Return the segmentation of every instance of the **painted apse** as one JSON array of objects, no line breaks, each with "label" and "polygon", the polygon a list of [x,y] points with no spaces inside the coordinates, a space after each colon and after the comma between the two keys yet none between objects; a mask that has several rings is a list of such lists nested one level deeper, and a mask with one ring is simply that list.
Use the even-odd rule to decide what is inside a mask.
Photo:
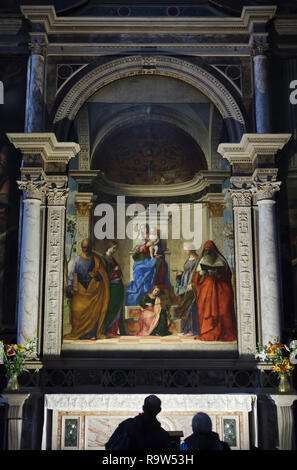
[{"label": "painted apse", "polygon": [[212,102],[198,90],[177,79],[160,76],[136,76],[115,81],[96,92],[81,108],[72,127],[72,138],[80,144],[81,152],[69,165],[69,197],[67,201],[64,286],[63,348],[128,349],[198,349],[203,347],[236,350],[237,340],[235,301],[234,250],[232,207],[228,191],[230,171],[228,162],[222,160],[216,150],[219,143],[229,139],[223,120]]}]

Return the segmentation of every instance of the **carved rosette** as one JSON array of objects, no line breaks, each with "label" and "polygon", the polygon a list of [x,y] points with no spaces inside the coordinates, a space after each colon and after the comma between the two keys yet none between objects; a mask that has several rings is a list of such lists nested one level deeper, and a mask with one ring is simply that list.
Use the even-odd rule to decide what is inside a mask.
[{"label": "carved rosette", "polygon": [[273,182],[267,181],[269,182],[255,182],[253,185],[253,192],[256,193],[257,199],[258,202],[266,200],[275,202],[274,201],[275,193],[280,190],[281,182]]},{"label": "carved rosette", "polygon": [[41,201],[44,197],[45,194],[47,190],[47,188],[44,180],[24,180],[20,181],[17,181],[17,182],[19,189],[23,191],[24,200],[31,199],[33,199]]}]

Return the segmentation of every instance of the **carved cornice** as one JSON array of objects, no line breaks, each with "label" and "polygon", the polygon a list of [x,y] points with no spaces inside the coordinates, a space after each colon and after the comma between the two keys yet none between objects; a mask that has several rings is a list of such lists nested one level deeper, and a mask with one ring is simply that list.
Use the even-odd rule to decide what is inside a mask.
[{"label": "carved cornice", "polygon": [[[116,183],[107,179],[104,174],[95,175],[99,172],[95,171],[86,173],[89,175],[88,182],[89,182],[96,176],[94,182],[94,190],[98,189],[106,194],[141,197],[151,197],[152,195],[156,197],[166,197],[191,194],[199,192],[207,188],[211,185],[221,185],[224,181],[230,175],[229,171],[217,170],[219,171],[201,171],[195,175],[193,179],[187,182],[164,185],[133,185]],[[69,174],[77,181],[79,181],[83,178],[86,182],[86,178],[83,172],[74,171]]]},{"label": "carved cornice", "polygon": [[67,164],[71,158],[75,157],[80,148],[78,144],[73,142],[58,142],[54,133],[10,133],[6,135],[10,141],[16,148],[20,150],[23,155],[35,156],[37,155],[42,157],[43,161],[47,163],[61,162]]},{"label": "carved cornice", "polygon": [[175,34],[236,34],[249,34],[253,27],[253,23],[265,23],[271,19],[275,14],[276,10],[276,6],[247,6],[243,7],[241,17],[232,17],[184,18],[180,17],[174,18],[135,18],[131,17],[127,18],[119,17],[115,18],[91,17],[67,17],[57,16],[53,6],[31,6],[27,5],[21,7],[22,14],[33,23],[42,24],[46,32],[52,35],[56,34],[71,33],[72,35],[85,34],[127,34],[128,31],[134,34],[150,34],[148,33],[161,34],[172,33],[173,30]]},{"label": "carved cornice", "polygon": [[296,36],[297,28],[297,17],[293,18],[292,17],[289,17],[285,18],[276,18],[274,21],[274,25],[275,29],[279,35],[284,36],[282,35],[288,36],[293,35],[291,36]]},{"label": "carved cornice", "polygon": [[197,37],[197,41],[186,43],[161,43],[153,44],[149,42],[143,43],[131,44],[127,38],[126,42],[109,44],[103,43],[102,44],[94,43],[85,43],[77,44],[72,42],[66,43],[61,43],[57,42],[49,44],[47,51],[48,55],[61,56],[90,56],[92,57],[112,54],[117,55],[124,53],[122,52],[133,54],[137,51],[143,53],[144,47],[157,47],[158,53],[168,54],[193,54],[197,56],[218,57],[216,56],[250,57],[250,47],[248,43],[245,44],[236,42],[232,43],[215,43],[211,44],[202,42],[203,37]]},{"label": "carved cornice", "polygon": [[22,28],[23,24],[23,19],[19,17],[15,17],[11,16],[12,17],[3,16],[0,20],[0,34],[3,35],[15,35],[19,34]]},{"label": "carved cornice", "polygon": [[267,156],[274,157],[279,149],[280,151],[291,137],[291,134],[244,134],[242,137],[241,142],[237,143],[223,143],[219,144],[217,151],[225,158],[229,161],[231,165],[236,164],[253,163],[256,158],[261,159],[262,156],[267,158]]}]

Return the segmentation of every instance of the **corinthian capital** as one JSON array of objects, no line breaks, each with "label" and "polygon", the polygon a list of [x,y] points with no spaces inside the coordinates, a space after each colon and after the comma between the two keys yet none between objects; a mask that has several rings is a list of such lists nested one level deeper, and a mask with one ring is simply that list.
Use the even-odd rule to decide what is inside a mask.
[{"label": "corinthian capital", "polygon": [[253,193],[255,193],[257,197],[257,201],[266,200],[273,200],[276,192],[280,190],[281,182],[273,182],[269,181],[267,182],[254,182],[253,185]]},{"label": "corinthian capital", "polygon": [[269,45],[267,37],[267,35],[258,35],[260,36],[255,36],[252,38],[251,45],[251,51],[253,56],[263,55],[267,55],[267,54],[269,50]]},{"label": "corinthian capital", "polygon": [[47,195],[48,201],[48,205],[51,206],[63,206],[65,207],[67,200],[69,189],[67,188],[62,188],[64,189],[58,188],[52,188],[54,189],[49,189]]},{"label": "corinthian capital", "polygon": [[24,195],[24,199],[34,199],[42,201],[40,200],[44,197],[43,196],[47,189],[45,185],[45,181],[43,180],[24,180],[20,181],[17,181],[17,182],[19,189],[23,191]]},{"label": "corinthian capital", "polygon": [[223,212],[226,207],[226,205],[225,203],[217,202],[208,202],[209,215],[211,218],[214,217],[223,217]]},{"label": "corinthian capital", "polygon": [[232,200],[233,207],[251,207],[252,193],[250,189],[230,189],[229,192],[231,196]]},{"label": "corinthian capital", "polygon": [[46,44],[44,40],[40,38],[36,39],[34,39],[30,42],[28,44],[29,49],[33,55],[45,55],[46,49]]},{"label": "corinthian capital", "polygon": [[90,217],[93,204],[92,202],[75,202],[74,204],[77,214],[78,217]]}]

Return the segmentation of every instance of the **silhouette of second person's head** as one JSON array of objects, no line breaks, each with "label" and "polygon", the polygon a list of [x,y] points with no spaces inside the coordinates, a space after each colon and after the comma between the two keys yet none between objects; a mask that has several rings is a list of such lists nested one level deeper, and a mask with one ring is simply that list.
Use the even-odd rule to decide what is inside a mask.
[{"label": "silhouette of second person's head", "polygon": [[145,398],[144,402],[143,409],[144,414],[155,417],[161,410],[161,401],[157,396],[153,395],[149,395],[149,396]]},{"label": "silhouette of second person's head", "polygon": [[207,434],[211,432],[212,430],[212,422],[210,418],[206,413],[200,412],[193,417],[192,422],[192,428],[194,433],[198,433]]}]

